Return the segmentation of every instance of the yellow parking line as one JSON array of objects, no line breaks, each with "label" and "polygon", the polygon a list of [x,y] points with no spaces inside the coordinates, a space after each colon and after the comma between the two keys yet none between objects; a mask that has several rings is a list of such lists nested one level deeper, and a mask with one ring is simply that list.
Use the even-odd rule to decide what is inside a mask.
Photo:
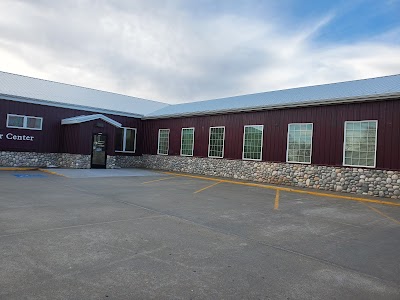
[{"label": "yellow parking line", "polygon": [[300,190],[291,188],[279,187],[268,185],[254,183],[242,182],[230,180],[222,180],[220,179],[201,176],[192,175],[175,173],[171,172],[164,172],[164,174],[193,178],[200,179],[204,180],[217,181],[224,183],[229,183],[233,184],[240,185],[270,189],[283,191],[310,195],[331,198],[348,200],[361,202],[378,204],[385,205],[396,206],[400,207],[400,202],[395,202],[380,200],[376,200],[357,197],[341,195],[333,194],[318,192],[304,190]]},{"label": "yellow parking line", "polygon": [[161,181],[171,179],[176,177],[178,176],[171,176],[169,177],[168,177],[160,179],[150,181],[144,182],[141,184],[145,184]]},{"label": "yellow parking line", "polygon": [[52,171],[45,169],[38,169],[39,171],[54,175],[56,175],[61,177],[65,177],[67,176],[58,173],[54,171]]},{"label": "yellow parking line", "polygon": [[276,193],[274,205],[274,210],[278,210],[279,209],[279,205],[280,191],[278,190],[276,190]]},{"label": "yellow parking line", "polygon": [[0,171],[31,171],[38,170],[38,168],[36,167],[2,167],[1,166]]},{"label": "yellow parking line", "polygon": [[399,225],[400,225],[400,221],[397,220],[387,215],[381,211],[369,205],[362,203],[365,205],[370,209],[374,211],[384,217],[390,220]]},{"label": "yellow parking line", "polygon": [[198,190],[193,193],[195,194],[201,192],[212,187],[221,183],[221,181],[217,182],[208,186]]}]

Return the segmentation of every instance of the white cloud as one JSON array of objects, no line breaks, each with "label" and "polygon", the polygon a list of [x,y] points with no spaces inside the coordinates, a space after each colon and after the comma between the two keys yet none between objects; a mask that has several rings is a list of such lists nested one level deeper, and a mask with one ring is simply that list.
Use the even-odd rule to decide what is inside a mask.
[{"label": "white cloud", "polygon": [[172,103],[197,100],[328,82],[400,73],[400,46],[393,41],[398,37],[399,29],[394,28],[390,33],[347,45],[333,43],[323,46],[315,41],[319,31],[335,18],[333,13],[314,20],[305,20],[295,28],[286,26],[274,10],[262,19],[232,11],[198,14],[190,9],[186,1],[59,1],[21,1],[3,0],[0,5],[0,70],[127,94],[144,98],[162,100]]}]

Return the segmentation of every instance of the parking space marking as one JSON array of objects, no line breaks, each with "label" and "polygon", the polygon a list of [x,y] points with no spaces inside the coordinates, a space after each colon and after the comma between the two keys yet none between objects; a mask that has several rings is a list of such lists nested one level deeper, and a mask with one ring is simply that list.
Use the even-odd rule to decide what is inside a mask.
[{"label": "parking space marking", "polygon": [[186,174],[182,174],[170,172],[164,172],[164,174],[172,175],[177,176],[186,177],[199,179],[213,181],[219,181],[223,183],[228,183],[253,187],[257,187],[266,189],[270,189],[283,191],[302,194],[306,194],[310,195],[330,198],[339,199],[369,203],[379,204],[384,205],[395,206],[400,207],[400,202],[395,202],[380,200],[376,200],[357,197],[348,196],[317,192],[301,190],[291,188],[279,187],[268,185],[254,183],[242,182],[230,180],[223,180],[215,178],[199,176]]},{"label": "parking space marking", "polygon": [[0,171],[34,171],[39,169],[36,167],[0,167]]},{"label": "parking space marking", "polygon": [[370,209],[374,211],[384,217],[390,220],[399,225],[400,225],[400,221],[397,220],[391,217],[379,210],[367,204],[363,203],[365,205]]},{"label": "parking space marking", "polygon": [[46,169],[38,169],[39,171],[50,174],[62,177],[68,177],[64,175],[56,172],[55,171],[51,171]]},{"label": "parking space marking", "polygon": [[169,177],[163,178],[155,180],[144,182],[141,184],[148,184],[150,183],[162,181],[172,179],[178,177],[176,176],[171,176]]},{"label": "parking space marking", "polygon": [[199,193],[203,191],[219,184],[223,182],[222,181],[218,181],[220,182],[217,182],[208,186],[198,190],[193,193],[195,194]]},{"label": "parking space marking", "polygon": [[278,210],[279,208],[280,192],[279,190],[276,190],[276,193],[274,205],[274,210]]}]

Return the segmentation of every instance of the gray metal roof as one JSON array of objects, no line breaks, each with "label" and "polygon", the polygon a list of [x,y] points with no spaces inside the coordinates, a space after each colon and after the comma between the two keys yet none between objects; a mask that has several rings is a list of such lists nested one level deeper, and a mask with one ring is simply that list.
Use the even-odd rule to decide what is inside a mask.
[{"label": "gray metal roof", "polygon": [[319,104],[337,103],[343,101],[356,101],[380,98],[386,98],[392,96],[400,96],[400,75],[389,76],[321,85],[266,92],[262,93],[244,95],[211,100],[173,105],[165,107],[150,113],[144,117],[148,119],[153,118],[173,117],[206,114],[262,109]]},{"label": "gray metal roof", "polygon": [[124,113],[121,115],[143,115],[167,106],[169,104],[129,96],[103,91],[61,83],[24,76],[0,71],[0,98],[5,98],[11,100],[20,100],[26,102],[27,99],[31,99],[33,103],[56,106],[89,110],[97,112],[110,113]]}]

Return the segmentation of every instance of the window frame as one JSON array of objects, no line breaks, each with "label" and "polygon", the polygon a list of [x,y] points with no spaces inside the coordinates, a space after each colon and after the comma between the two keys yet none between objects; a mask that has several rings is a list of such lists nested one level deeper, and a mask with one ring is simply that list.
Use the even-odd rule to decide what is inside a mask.
[{"label": "window frame", "polygon": [[[376,168],[377,147],[378,143],[378,120],[357,120],[355,121],[345,121],[344,124],[344,131],[343,150],[342,154],[343,156],[342,161],[342,165],[348,167],[370,168]],[[348,164],[345,163],[346,136],[347,138],[346,129],[346,124],[349,123],[361,123],[363,122],[374,122],[376,123],[375,134],[375,138],[374,157],[374,165],[372,166],[352,165]]]},{"label": "window frame", "polygon": [[[225,133],[226,129],[225,126],[210,126],[209,129],[209,134],[208,151],[208,157],[211,158],[224,158],[225,140]],[[211,129],[213,128],[223,128],[223,132],[222,149],[222,155],[221,157],[217,156],[210,156],[211,140]]]},{"label": "window frame", "polygon": [[[11,114],[7,114],[6,125],[7,128],[19,129],[34,130],[41,131],[43,128],[43,117],[29,116],[25,115]],[[16,126],[10,126],[9,123],[9,119],[10,115],[12,117],[23,117],[23,125],[22,127]],[[31,118],[40,119],[40,128],[31,128],[27,127],[28,118]]]},{"label": "window frame", "polygon": [[[180,155],[183,156],[190,157],[194,156],[194,152],[195,136],[195,127],[186,127],[181,129],[181,140]],[[193,131],[193,135],[192,152],[191,150],[192,154],[191,155],[183,154],[182,155],[182,150],[183,134],[183,130],[186,129],[192,129]]]},{"label": "window frame", "polygon": [[[310,122],[305,122],[301,123],[297,122],[298,123],[288,123],[287,130],[287,135],[286,154],[286,163],[301,164],[305,164],[309,165],[312,164],[313,147],[313,143],[314,123]],[[310,162],[302,162],[290,161],[288,160],[289,152],[289,131],[290,125],[310,125],[312,126],[311,131],[311,139],[310,158]]]},{"label": "window frame", "polygon": [[[243,130],[243,139],[242,156],[242,160],[257,161],[262,161],[263,153],[264,135],[264,125],[263,125],[257,124],[259,125],[244,125]],[[244,157],[245,153],[244,148],[245,150],[245,141],[246,127],[253,127],[255,126],[260,126],[262,127],[261,142],[260,157],[259,159],[247,158]]]},{"label": "window frame", "polygon": [[[168,128],[159,128],[158,132],[158,136],[157,151],[157,155],[168,155],[169,151],[170,141],[170,129]],[[167,150],[166,152],[168,153],[160,153],[160,134],[162,130],[168,131],[168,145]]]},{"label": "window frame", "polygon": [[[137,128],[124,127],[120,127],[120,129],[124,129],[123,140],[123,150],[115,150],[115,152],[120,153],[136,153],[137,141]],[[134,148],[134,150],[132,151],[126,151],[126,135],[127,129],[130,129],[135,131]]]}]

